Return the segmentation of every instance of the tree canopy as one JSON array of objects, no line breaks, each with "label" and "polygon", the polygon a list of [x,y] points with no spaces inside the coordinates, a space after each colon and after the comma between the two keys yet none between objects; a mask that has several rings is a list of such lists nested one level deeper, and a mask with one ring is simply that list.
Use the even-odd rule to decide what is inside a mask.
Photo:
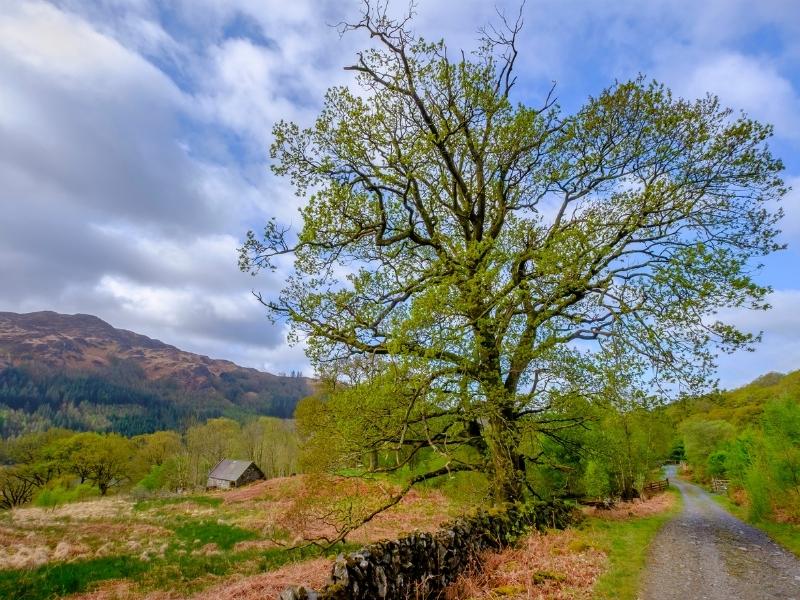
[{"label": "tree canopy", "polygon": [[489,473],[499,499],[517,498],[524,492],[526,466],[539,458],[541,449],[526,441],[531,431],[558,439],[560,428],[580,420],[571,407],[613,395],[619,388],[637,388],[642,396],[698,390],[712,373],[714,352],[745,347],[756,338],[716,319],[718,309],[734,307],[765,308],[768,288],[756,282],[757,259],[778,249],[774,202],[785,193],[780,163],[766,145],[772,128],[722,107],[714,95],[691,101],[677,98],[664,86],[641,77],[609,86],[571,115],[562,112],[551,89],[537,106],[515,94],[517,47],[521,18],[484,29],[478,51],[454,54],[443,41],[431,43],[414,35],[411,21],[390,19],[383,7],[367,3],[361,20],[342,29],[365,33],[372,42],[348,68],[355,73],[355,85],[330,88],[316,122],[308,128],[282,121],[274,127],[274,173],[289,177],[299,195],[307,199],[297,235],[271,220],[261,236],[250,231],[241,250],[241,267],[252,272],[277,266],[276,257],[293,254],[295,267],[279,297],[260,298],[274,314],[288,318],[319,372],[350,385],[328,401],[328,412],[359,430],[357,447],[397,450],[396,467],[426,448],[443,458],[418,480],[462,469]]}]

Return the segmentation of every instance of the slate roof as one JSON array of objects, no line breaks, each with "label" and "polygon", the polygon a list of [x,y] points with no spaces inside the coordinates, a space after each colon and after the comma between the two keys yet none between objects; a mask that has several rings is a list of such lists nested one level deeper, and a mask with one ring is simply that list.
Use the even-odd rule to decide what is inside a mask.
[{"label": "slate roof", "polygon": [[223,459],[219,462],[209,474],[209,478],[213,478],[228,481],[237,481],[241,476],[250,466],[254,464],[252,461]]}]

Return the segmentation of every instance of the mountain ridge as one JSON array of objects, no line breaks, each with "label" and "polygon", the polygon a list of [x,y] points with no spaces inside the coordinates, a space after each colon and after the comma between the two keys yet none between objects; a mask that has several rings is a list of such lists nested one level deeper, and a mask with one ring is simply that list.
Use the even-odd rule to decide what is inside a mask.
[{"label": "mountain ridge", "polygon": [[[93,428],[92,406],[108,418],[101,420],[104,429],[125,431],[179,426],[181,421],[219,416],[267,415],[291,418],[297,400],[314,392],[314,380],[306,377],[277,375],[237,365],[231,361],[188,352],[166,343],[128,330],[116,328],[96,316],[82,313],[68,315],[48,310],[30,313],[0,312],[0,421],[25,421],[25,415],[40,413],[45,420],[63,426],[63,415],[78,406],[88,419],[85,428]],[[136,416],[136,427],[121,415]]]},{"label": "mountain ridge", "polygon": [[[148,375],[156,379],[165,372],[156,365],[149,365],[146,350],[165,353],[185,364],[197,364],[212,367],[215,376],[227,371],[241,369],[261,374],[270,378],[281,376],[247,367],[243,367],[225,359],[214,359],[207,356],[186,351],[161,341],[129,330],[116,328],[94,315],[79,313],[70,315],[47,310],[27,313],[0,312],[0,367],[15,366],[22,360],[33,359],[56,367],[73,368],[107,365],[107,357],[96,351],[104,349],[103,344],[119,358],[132,358],[143,364]],[[16,352],[18,360],[9,359],[10,352]],[[60,342],[55,345],[47,345],[48,341]],[[88,356],[80,356],[81,351]]]}]

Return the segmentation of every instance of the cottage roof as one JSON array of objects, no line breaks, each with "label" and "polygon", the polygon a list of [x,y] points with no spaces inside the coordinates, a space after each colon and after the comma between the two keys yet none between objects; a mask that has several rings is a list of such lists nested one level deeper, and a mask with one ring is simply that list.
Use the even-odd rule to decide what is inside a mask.
[{"label": "cottage roof", "polygon": [[216,465],[209,475],[209,478],[213,478],[228,481],[237,481],[248,468],[254,464],[252,461],[223,459]]}]

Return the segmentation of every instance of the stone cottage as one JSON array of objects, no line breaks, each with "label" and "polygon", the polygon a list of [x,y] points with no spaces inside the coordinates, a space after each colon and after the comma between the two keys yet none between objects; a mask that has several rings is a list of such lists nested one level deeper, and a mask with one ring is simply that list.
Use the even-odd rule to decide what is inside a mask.
[{"label": "stone cottage", "polygon": [[223,459],[215,466],[209,474],[207,482],[207,488],[211,488],[228,489],[242,486],[255,481],[266,479],[264,474],[253,461]]}]

